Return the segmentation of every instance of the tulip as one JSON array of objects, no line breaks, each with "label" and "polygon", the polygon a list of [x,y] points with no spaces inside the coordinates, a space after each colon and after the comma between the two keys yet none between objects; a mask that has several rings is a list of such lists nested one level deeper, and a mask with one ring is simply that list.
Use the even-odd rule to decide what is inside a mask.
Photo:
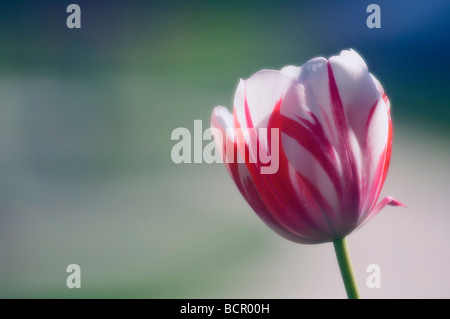
[{"label": "tulip", "polygon": [[[227,169],[240,192],[259,217],[274,231],[288,240],[304,244],[334,243],[341,268],[349,267],[345,238],[380,212],[387,205],[397,206],[403,204],[388,196],[376,204],[390,165],[392,142],[392,123],[390,115],[390,102],[379,81],[370,73],[364,60],[353,50],[344,50],[339,55],[326,59],[321,57],[312,59],[300,67],[288,66],[279,70],[262,70],[254,74],[247,80],[241,80],[235,93],[233,115],[221,105],[215,108],[212,115],[211,124],[217,148],[222,155]],[[273,161],[278,161],[277,171],[264,175],[260,170],[266,165],[261,159],[261,154]]]}]

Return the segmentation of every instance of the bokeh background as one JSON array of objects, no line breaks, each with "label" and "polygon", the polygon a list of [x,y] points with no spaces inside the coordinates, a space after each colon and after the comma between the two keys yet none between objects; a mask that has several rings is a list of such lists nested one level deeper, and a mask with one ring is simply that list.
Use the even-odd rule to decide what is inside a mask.
[{"label": "bokeh background", "polygon": [[[263,68],[280,68],[289,64],[300,65],[315,56],[332,56],[349,47],[363,55],[372,73],[380,79],[391,100],[395,130],[392,163],[382,195],[390,194],[408,205],[407,209],[388,207],[371,222],[348,238],[363,298],[450,298],[449,126],[450,114],[450,4],[446,1],[280,1],[172,2],[94,0],[1,1],[0,11],[0,298],[346,298],[332,245],[304,246],[293,244],[275,235],[258,219],[236,189],[222,164],[174,164],[170,159],[172,130],[180,126],[193,130],[194,119],[202,119],[206,129],[214,105],[230,106],[238,81]],[[66,7],[71,3],[80,4],[82,29],[66,28]],[[366,7],[372,2],[381,6],[381,29],[366,28]],[[366,266],[373,263],[381,265],[381,289],[366,288]],[[81,289],[66,288],[66,266],[75,263],[81,266]]]}]

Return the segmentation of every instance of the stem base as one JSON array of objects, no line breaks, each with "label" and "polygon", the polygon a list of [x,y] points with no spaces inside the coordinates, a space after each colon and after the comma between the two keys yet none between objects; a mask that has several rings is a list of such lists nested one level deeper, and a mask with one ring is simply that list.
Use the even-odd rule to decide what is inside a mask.
[{"label": "stem base", "polygon": [[342,238],[336,239],[333,242],[337,259],[342,277],[345,287],[347,295],[349,299],[360,299],[359,293],[352,266],[348,249],[346,238]]}]

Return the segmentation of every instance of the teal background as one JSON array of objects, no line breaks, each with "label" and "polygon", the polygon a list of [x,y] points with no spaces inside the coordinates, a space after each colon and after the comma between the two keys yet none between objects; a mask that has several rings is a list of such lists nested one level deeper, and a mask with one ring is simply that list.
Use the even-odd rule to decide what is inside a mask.
[{"label": "teal background", "polygon": [[[169,3],[145,1],[3,1],[0,5],[0,252],[0,298],[344,298],[345,294],[331,245],[303,246],[290,243],[269,231],[244,201],[221,164],[174,164],[170,157],[172,131],[179,126],[193,130],[194,119],[201,119],[206,129],[214,106],[222,105],[230,107],[239,78],[246,78],[261,68],[280,68],[289,64],[299,65],[316,56],[330,56],[350,47],[360,53],[391,99],[395,133],[391,168],[382,195],[393,195],[409,208],[386,208],[379,216],[348,239],[363,298],[450,298],[449,210],[449,157],[450,7],[447,1],[368,1],[254,2],[228,1],[223,3],[175,1]],[[381,29],[366,28],[366,6],[372,2],[381,6]],[[81,266],[81,289],[66,288],[66,266],[75,262]],[[66,28],[66,7],[71,3],[80,4],[82,29]],[[382,288],[368,289],[366,266],[374,262],[382,268]]]}]

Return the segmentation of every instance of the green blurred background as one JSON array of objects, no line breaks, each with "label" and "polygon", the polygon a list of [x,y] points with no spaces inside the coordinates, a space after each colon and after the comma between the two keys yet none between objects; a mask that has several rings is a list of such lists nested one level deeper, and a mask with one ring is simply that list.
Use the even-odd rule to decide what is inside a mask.
[{"label": "green blurred background", "polygon": [[[392,165],[382,195],[393,195],[409,208],[388,208],[369,224],[348,238],[363,298],[450,298],[449,170],[450,70],[450,4],[445,1],[284,1],[176,2],[79,0],[75,1],[3,1],[0,5],[0,241],[0,298],[344,298],[344,291],[331,245],[303,246],[290,243],[269,231],[244,201],[221,164],[174,164],[170,159],[172,130],[180,126],[193,130],[194,119],[202,119],[206,129],[214,105],[230,106],[238,81],[263,68],[280,68],[289,64],[300,65],[315,56],[332,56],[349,47],[363,55],[371,72],[379,78],[391,100],[395,129]],[[370,289],[365,285],[367,264],[381,265],[382,288]],[[66,28],[66,7],[72,3],[80,4],[82,29]],[[81,289],[66,288],[66,266],[75,263],[81,266]],[[381,29],[366,28],[367,5],[374,2],[381,6]]]}]

